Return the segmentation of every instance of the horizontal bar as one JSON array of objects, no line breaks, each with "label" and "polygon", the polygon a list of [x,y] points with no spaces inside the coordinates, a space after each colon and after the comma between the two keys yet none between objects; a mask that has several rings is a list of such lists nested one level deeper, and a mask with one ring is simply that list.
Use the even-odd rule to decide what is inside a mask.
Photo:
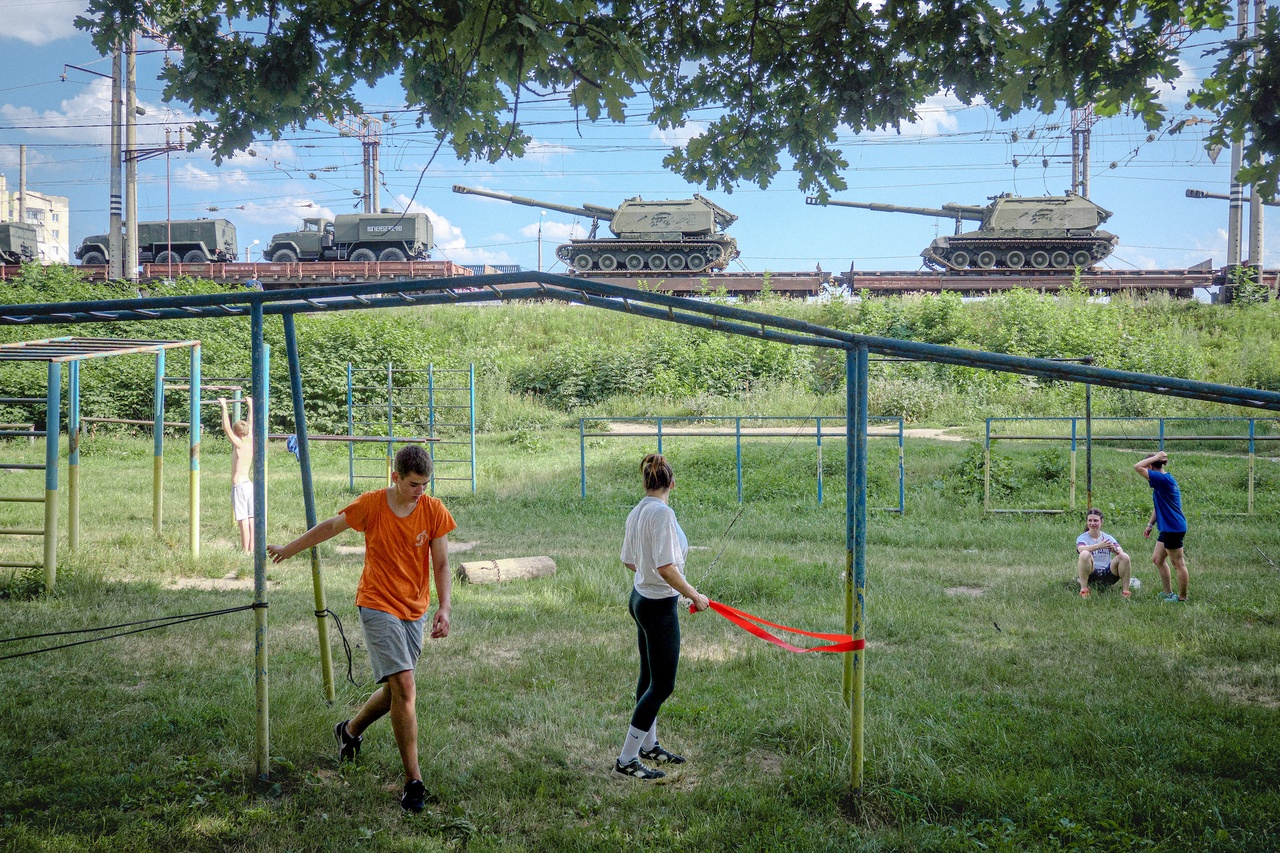
[{"label": "horizontal bar", "polygon": [[0,397],[0,404],[15,404],[38,403],[46,403],[48,398],[42,397]]},{"label": "horizontal bar", "polygon": [[993,514],[1049,514],[1051,515],[1062,514],[1066,511],[1058,509],[992,509],[986,511]]},{"label": "horizontal bar", "polygon": [[5,430],[0,430],[0,437],[43,437],[47,435],[46,431],[28,430],[17,431]]},{"label": "horizontal bar", "polygon": [[[672,436],[697,437],[735,437],[740,436],[744,438],[761,437],[818,437],[817,433],[810,431],[778,432],[770,431],[765,432],[757,431],[745,432],[727,431],[693,431],[678,428],[674,429],[664,429],[661,434],[664,438]],[[659,436],[658,431],[652,432],[601,432],[583,433],[583,437],[626,437],[653,438]],[[877,437],[898,438],[899,432],[877,432],[867,431],[868,437]],[[823,430],[821,437],[844,437],[846,431],[830,432]]]},{"label": "horizontal bar", "polygon": [[41,563],[25,563],[0,561],[0,568],[41,568],[43,564]]},{"label": "horizontal bar", "polygon": [[[1280,441],[1280,435],[1256,435],[1251,437],[1247,435],[1196,435],[1178,436],[1174,435],[1156,436],[1126,436],[1094,435],[1090,436],[1078,435],[1075,440],[1082,443],[1087,437],[1092,441],[1148,441],[1157,442],[1162,440],[1166,442],[1175,441],[1250,441]],[[1045,440],[1070,441],[1073,437],[1069,435],[1061,436],[1026,435],[992,435],[990,440]]]},{"label": "horizontal bar", "polygon": [[44,536],[46,531],[42,528],[0,528],[0,535],[36,536]]},{"label": "horizontal bar", "polygon": [[[416,437],[360,436],[332,435],[322,435],[308,434],[308,440],[315,441],[327,441],[353,443],[380,443],[419,444],[438,441],[439,439]],[[268,438],[274,440],[286,440],[294,436],[287,434],[270,434]]]},{"label": "horizontal bar", "polygon": [[41,463],[0,463],[0,470],[46,470],[46,465]]},{"label": "horizontal bar", "polygon": [[46,499],[44,496],[36,497],[14,496],[0,496],[0,502],[8,503],[12,502],[39,503],[44,503]]}]

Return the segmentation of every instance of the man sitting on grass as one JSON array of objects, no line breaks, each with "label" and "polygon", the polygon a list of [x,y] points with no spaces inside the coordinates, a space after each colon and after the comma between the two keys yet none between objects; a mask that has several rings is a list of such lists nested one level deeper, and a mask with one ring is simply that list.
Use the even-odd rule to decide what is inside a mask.
[{"label": "man sitting on grass", "polygon": [[1114,537],[1102,531],[1103,513],[1094,507],[1087,511],[1087,530],[1078,537],[1076,544],[1078,555],[1077,564],[1081,598],[1089,598],[1091,585],[1108,586],[1119,581],[1122,586],[1122,594],[1126,599],[1131,597],[1130,583],[1131,559]]}]

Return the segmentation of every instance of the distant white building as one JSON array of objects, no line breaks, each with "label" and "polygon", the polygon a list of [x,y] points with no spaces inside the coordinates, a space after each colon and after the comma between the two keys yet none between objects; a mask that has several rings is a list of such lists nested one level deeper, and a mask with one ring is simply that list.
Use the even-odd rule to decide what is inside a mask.
[{"label": "distant white building", "polygon": [[[26,192],[25,209],[25,221],[36,228],[41,258],[44,263],[70,263],[69,231],[69,198],[47,195],[28,188]],[[0,222],[18,221],[20,204],[18,190],[11,191],[5,175],[0,172]]]}]

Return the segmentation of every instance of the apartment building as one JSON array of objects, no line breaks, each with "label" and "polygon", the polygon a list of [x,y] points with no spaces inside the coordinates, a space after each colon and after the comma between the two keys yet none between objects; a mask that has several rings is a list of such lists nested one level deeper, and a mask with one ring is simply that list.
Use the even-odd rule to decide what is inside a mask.
[{"label": "apartment building", "polygon": [[[26,192],[25,209],[25,221],[36,228],[42,261],[46,263],[69,263],[71,258],[69,240],[69,198],[49,195],[28,188]],[[18,188],[7,181],[7,176],[0,172],[0,222],[18,221],[20,204]]]}]

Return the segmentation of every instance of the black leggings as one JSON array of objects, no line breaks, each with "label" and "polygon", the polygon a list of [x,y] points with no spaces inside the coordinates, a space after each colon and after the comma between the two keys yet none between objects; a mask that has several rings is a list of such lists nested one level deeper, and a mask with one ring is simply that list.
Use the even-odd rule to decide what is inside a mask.
[{"label": "black leggings", "polygon": [[652,726],[663,702],[672,694],[675,684],[680,652],[680,630],[677,612],[678,596],[655,600],[646,598],[633,589],[629,600],[629,611],[636,623],[640,663],[640,673],[636,692],[637,702],[630,725],[638,730],[647,732]]}]

